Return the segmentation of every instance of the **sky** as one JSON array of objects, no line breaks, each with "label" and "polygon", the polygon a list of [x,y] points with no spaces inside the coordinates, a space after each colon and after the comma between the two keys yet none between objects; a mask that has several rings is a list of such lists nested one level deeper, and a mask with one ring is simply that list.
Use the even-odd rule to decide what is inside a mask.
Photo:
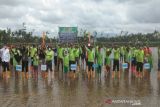
[{"label": "sky", "polygon": [[147,33],[152,32],[156,30],[160,31],[160,0],[0,0],[0,28],[3,29],[10,28],[15,30],[22,28],[22,24],[24,21],[26,26],[29,31],[33,31],[35,34],[40,35],[44,31],[48,31],[52,35],[56,36],[58,32],[58,27],[62,26],[66,27],[70,26],[70,27],[74,26],[84,30],[85,29],[90,32],[94,32],[94,31],[106,33],[119,33],[122,31],[127,31],[130,33]]}]

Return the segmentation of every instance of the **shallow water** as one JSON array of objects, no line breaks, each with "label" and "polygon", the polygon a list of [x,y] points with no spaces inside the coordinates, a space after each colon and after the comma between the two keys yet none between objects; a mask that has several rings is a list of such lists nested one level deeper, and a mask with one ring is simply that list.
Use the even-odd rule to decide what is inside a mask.
[{"label": "shallow water", "polygon": [[[105,78],[102,73],[101,79],[96,78],[88,80],[83,73],[83,71],[79,72],[78,78],[65,80],[62,77],[62,73],[55,73],[54,78],[42,79],[39,75],[39,79],[30,78],[27,80],[21,77],[17,78],[14,76],[7,80],[0,78],[0,107],[109,107],[107,106],[114,107],[127,107],[131,106],[132,107],[137,105],[132,105],[128,103],[124,103],[118,104],[116,102],[118,100],[125,100],[132,101],[137,100],[141,104],[136,106],[151,107],[160,107],[160,82],[157,78],[157,62],[158,58],[157,53],[157,48],[152,48],[153,52],[153,56],[154,67],[151,73],[150,78],[145,78],[141,79],[132,77],[130,73],[122,72],[122,75],[120,79],[114,78],[116,79],[111,79],[111,76]],[[112,100],[113,103],[109,104],[109,101]]]}]

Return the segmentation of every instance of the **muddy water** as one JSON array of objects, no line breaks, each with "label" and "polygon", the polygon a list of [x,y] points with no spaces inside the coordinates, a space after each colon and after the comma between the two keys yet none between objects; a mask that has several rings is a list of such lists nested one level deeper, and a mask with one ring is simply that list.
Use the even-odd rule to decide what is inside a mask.
[{"label": "muddy water", "polygon": [[[137,79],[131,76],[130,73],[122,72],[122,75],[120,79],[114,78],[116,79],[111,79],[111,76],[105,78],[102,73],[101,79],[96,78],[94,79],[88,80],[82,72],[78,73],[78,78],[74,79],[70,79],[66,80],[63,78],[61,73],[55,73],[54,78],[42,79],[40,76],[38,79],[30,78],[27,80],[20,77],[16,79],[14,75],[9,79],[3,80],[5,79],[0,78],[0,107],[109,107],[132,107],[136,106],[151,107],[160,107],[160,82],[157,78],[157,48],[152,48],[153,52],[153,56],[154,67],[151,72],[150,78]],[[129,101],[135,101],[141,103],[137,105],[133,105],[130,103],[122,102],[122,100]]]}]

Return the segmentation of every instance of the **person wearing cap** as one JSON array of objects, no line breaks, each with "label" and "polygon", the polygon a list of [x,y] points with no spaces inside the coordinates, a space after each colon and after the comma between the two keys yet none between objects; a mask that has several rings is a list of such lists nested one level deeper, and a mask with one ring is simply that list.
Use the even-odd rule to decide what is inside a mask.
[{"label": "person wearing cap", "polygon": [[[8,79],[10,76],[9,66],[10,58],[10,54],[9,50],[7,46],[5,46],[1,49],[0,50],[2,54],[2,62],[3,74],[2,72],[3,78],[7,77]],[[6,75],[6,73],[7,73],[7,74]]]}]

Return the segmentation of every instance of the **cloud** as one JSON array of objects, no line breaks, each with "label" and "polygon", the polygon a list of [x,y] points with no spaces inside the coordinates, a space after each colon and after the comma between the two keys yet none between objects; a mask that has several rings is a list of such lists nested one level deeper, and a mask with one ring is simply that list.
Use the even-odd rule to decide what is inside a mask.
[{"label": "cloud", "polygon": [[35,29],[35,32],[49,31],[55,34],[58,32],[58,26],[77,26],[80,28],[87,29],[90,31],[94,31],[96,30],[100,32],[119,32],[122,30],[127,30],[130,32],[142,32],[146,33],[148,32],[152,32],[156,29],[160,30],[160,13],[159,15],[160,7],[159,8],[160,0],[68,0],[24,0],[0,0],[0,28],[5,28],[10,27],[15,29],[19,29],[22,25],[23,22],[25,22],[28,29]]}]

